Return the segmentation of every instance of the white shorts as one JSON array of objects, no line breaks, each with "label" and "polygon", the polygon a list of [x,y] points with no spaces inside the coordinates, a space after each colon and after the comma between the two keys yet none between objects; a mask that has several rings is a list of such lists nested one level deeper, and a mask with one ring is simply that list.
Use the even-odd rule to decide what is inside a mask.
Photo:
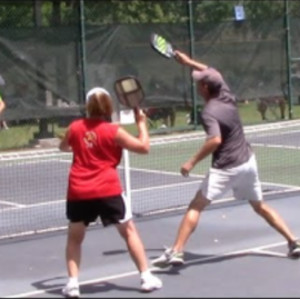
[{"label": "white shorts", "polygon": [[201,192],[203,196],[210,200],[218,199],[225,195],[229,190],[232,190],[234,198],[243,200],[260,201],[262,200],[262,194],[261,183],[259,179],[256,159],[254,153],[247,162],[237,167],[232,168],[223,170],[222,169],[210,168],[206,176],[201,185]]}]

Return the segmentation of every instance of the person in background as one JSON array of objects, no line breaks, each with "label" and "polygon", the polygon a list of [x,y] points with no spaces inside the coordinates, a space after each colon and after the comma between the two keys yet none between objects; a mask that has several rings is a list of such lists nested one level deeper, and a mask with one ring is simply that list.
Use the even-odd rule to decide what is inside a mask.
[{"label": "person in background", "polygon": [[182,165],[180,171],[183,176],[188,176],[190,171],[200,162],[208,156],[212,154],[212,164],[201,186],[190,203],[178,229],[175,241],[171,247],[166,249],[160,257],[152,260],[152,264],[156,266],[179,265],[184,264],[184,248],[189,238],[197,226],[202,212],[212,201],[222,196],[229,190],[233,190],[233,196],[239,200],[247,200],[257,214],[264,218],[266,222],[287,240],[288,250],[288,256],[295,258],[300,257],[300,243],[278,213],[263,200],[261,185],[259,178],[255,154],[245,137],[237,106],[236,99],[225,82],[221,73],[217,70],[191,58],[183,52],[175,51],[175,57],[178,62],[193,69],[192,76],[197,85],[197,91],[203,98],[205,103],[202,112],[202,122],[206,135],[206,140],[196,153]]},{"label": "person in background", "polygon": [[[0,117],[1,117],[1,115],[6,107],[6,105],[3,99],[1,93],[0,95]],[[8,129],[8,127],[6,121],[1,119],[1,118],[0,119],[0,129]],[[0,75],[0,87],[5,86],[5,81],[1,74]]]},{"label": "person in background", "polygon": [[149,135],[146,123],[146,117],[142,110],[137,110],[135,115],[138,132],[138,137],[133,136],[118,124],[111,122],[113,107],[111,96],[108,91],[101,87],[95,87],[88,92],[86,98],[86,117],[73,121],[69,126],[59,145],[60,151],[73,151],[73,160],[69,174],[67,193],[66,214],[69,221],[68,234],[66,248],[66,260],[69,279],[62,291],[66,297],[79,297],[80,293],[78,278],[81,256],[81,247],[85,234],[87,226],[99,217],[104,227],[114,224],[121,236],[125,241],[131,257],[140,273],[141,285],[141,291],[148,292],[161,288],[162,284],[161,280],[152,274],[149,268],[144,246],[137,229],[132,219],[132,212],[128,201],[123,192],[117,169],[122,156],[122,150],[126,149],[139,154],[147,154],[150,148]]},{"label": "person in background", "polygon": [[[0,117],[6,107],[6,105],[1,95],[0,93]],[[7,124],[5,120],[0,119],[0,129],[8,129],[8,128]]]}]

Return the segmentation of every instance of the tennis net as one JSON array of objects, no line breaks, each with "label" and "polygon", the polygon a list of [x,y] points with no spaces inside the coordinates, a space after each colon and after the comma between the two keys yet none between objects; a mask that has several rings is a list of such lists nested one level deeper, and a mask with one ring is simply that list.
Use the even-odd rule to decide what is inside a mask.
[{"label": "tennis net", "polygon": [[[67,225],[65,214],[65,200],[69,168],[72,160],[72,154],[61,152],[57,148],[5,153],[0,155],[1,194],[0,205],[0,239],[4,239],[66,229]],[[143,217],[156,214],[164,214],[171,211],[176,211],[185,209],[198,188],[201,181],[210,165],[210,157],[198,164],[187,179],[179,174],[180,165],[200,147],[205,138],[204,132],[197,132],[151,138],[151,149],[148,156],[129,153],[130,192],[134,217]],[[266,195],[280,194],[292,191],[299,191],[300,181],[300,137],[300,121],[285,121],[286,122],[245,127],[247,137],[256,152],[261,180],[263,184],[263,190]],[[124,168],[124,157],[118,170],[124,187],[127,173]],[[220,200],[232,199],[230,193]]]}]

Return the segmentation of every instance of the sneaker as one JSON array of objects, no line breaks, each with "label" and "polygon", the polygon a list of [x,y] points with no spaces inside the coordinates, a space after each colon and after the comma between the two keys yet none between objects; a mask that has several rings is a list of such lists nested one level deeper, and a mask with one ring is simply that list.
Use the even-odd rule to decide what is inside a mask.
[{"label": "sneaker", "polygon": [[294,242],[288,245],[289,249],[288,256],[292,258],[300,258],[300,242],[299,240]]},{"label": "sneaker", "polygon": [[184,264],[184,253],[182,252],[176,252],[171,248],[166,248],[164,253],[159,257],[151,261],[152,265],[154,266],[161,267],[165,267],[170,265],[175,266],[180,266]]},{"label": "sneaker", "polygon": [[141,278],[141,291],[144,292],[150,292],[161,288],[162,286],[162,281],[158,278],[152,274],[150,272],[150,274],[146,276]]},{"label": "sneaker", "polygon": [[79,286],[77,285],[72,285],[68,284],[62,289],[62,293],[65,297],[70,298],[79,298],[80,296]]}]

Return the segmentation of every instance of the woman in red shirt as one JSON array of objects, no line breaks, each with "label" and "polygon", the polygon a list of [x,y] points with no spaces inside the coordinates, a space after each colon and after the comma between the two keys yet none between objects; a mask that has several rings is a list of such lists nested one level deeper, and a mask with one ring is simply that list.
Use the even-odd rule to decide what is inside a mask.
[{"label": "woman in red shirt", "polygon": [[123,148],[136,153],[145,154],[149,152],[150,145],[145,114],[140,110],[135,114],[137,128],[139,133],[137,138],[130,134],[118,124],[111,121],[113,110],[112,100],[108,92],[104,88],[96,87],[89,91],[86,98],[86,107],[87,117],[76,120],[71,123],[59,146],[61,151],[73,151],[73,162],[70,168],[67,195],[66,214],[69,221],[68,235],[66,249],[66,258],[69,280],[62,293],[68,297],[79,297],[80,293],[78,279],[81,254],[81,247],[87,226],[99,217],[104,226],[115,225],[126,244],[132,258],[141,275],[141,290],[148,292],[162,287],[162,282],[150,272],[144,246],[133,221],[130,206],[124,195],[118,173],[117,168],[121,160]]}]

